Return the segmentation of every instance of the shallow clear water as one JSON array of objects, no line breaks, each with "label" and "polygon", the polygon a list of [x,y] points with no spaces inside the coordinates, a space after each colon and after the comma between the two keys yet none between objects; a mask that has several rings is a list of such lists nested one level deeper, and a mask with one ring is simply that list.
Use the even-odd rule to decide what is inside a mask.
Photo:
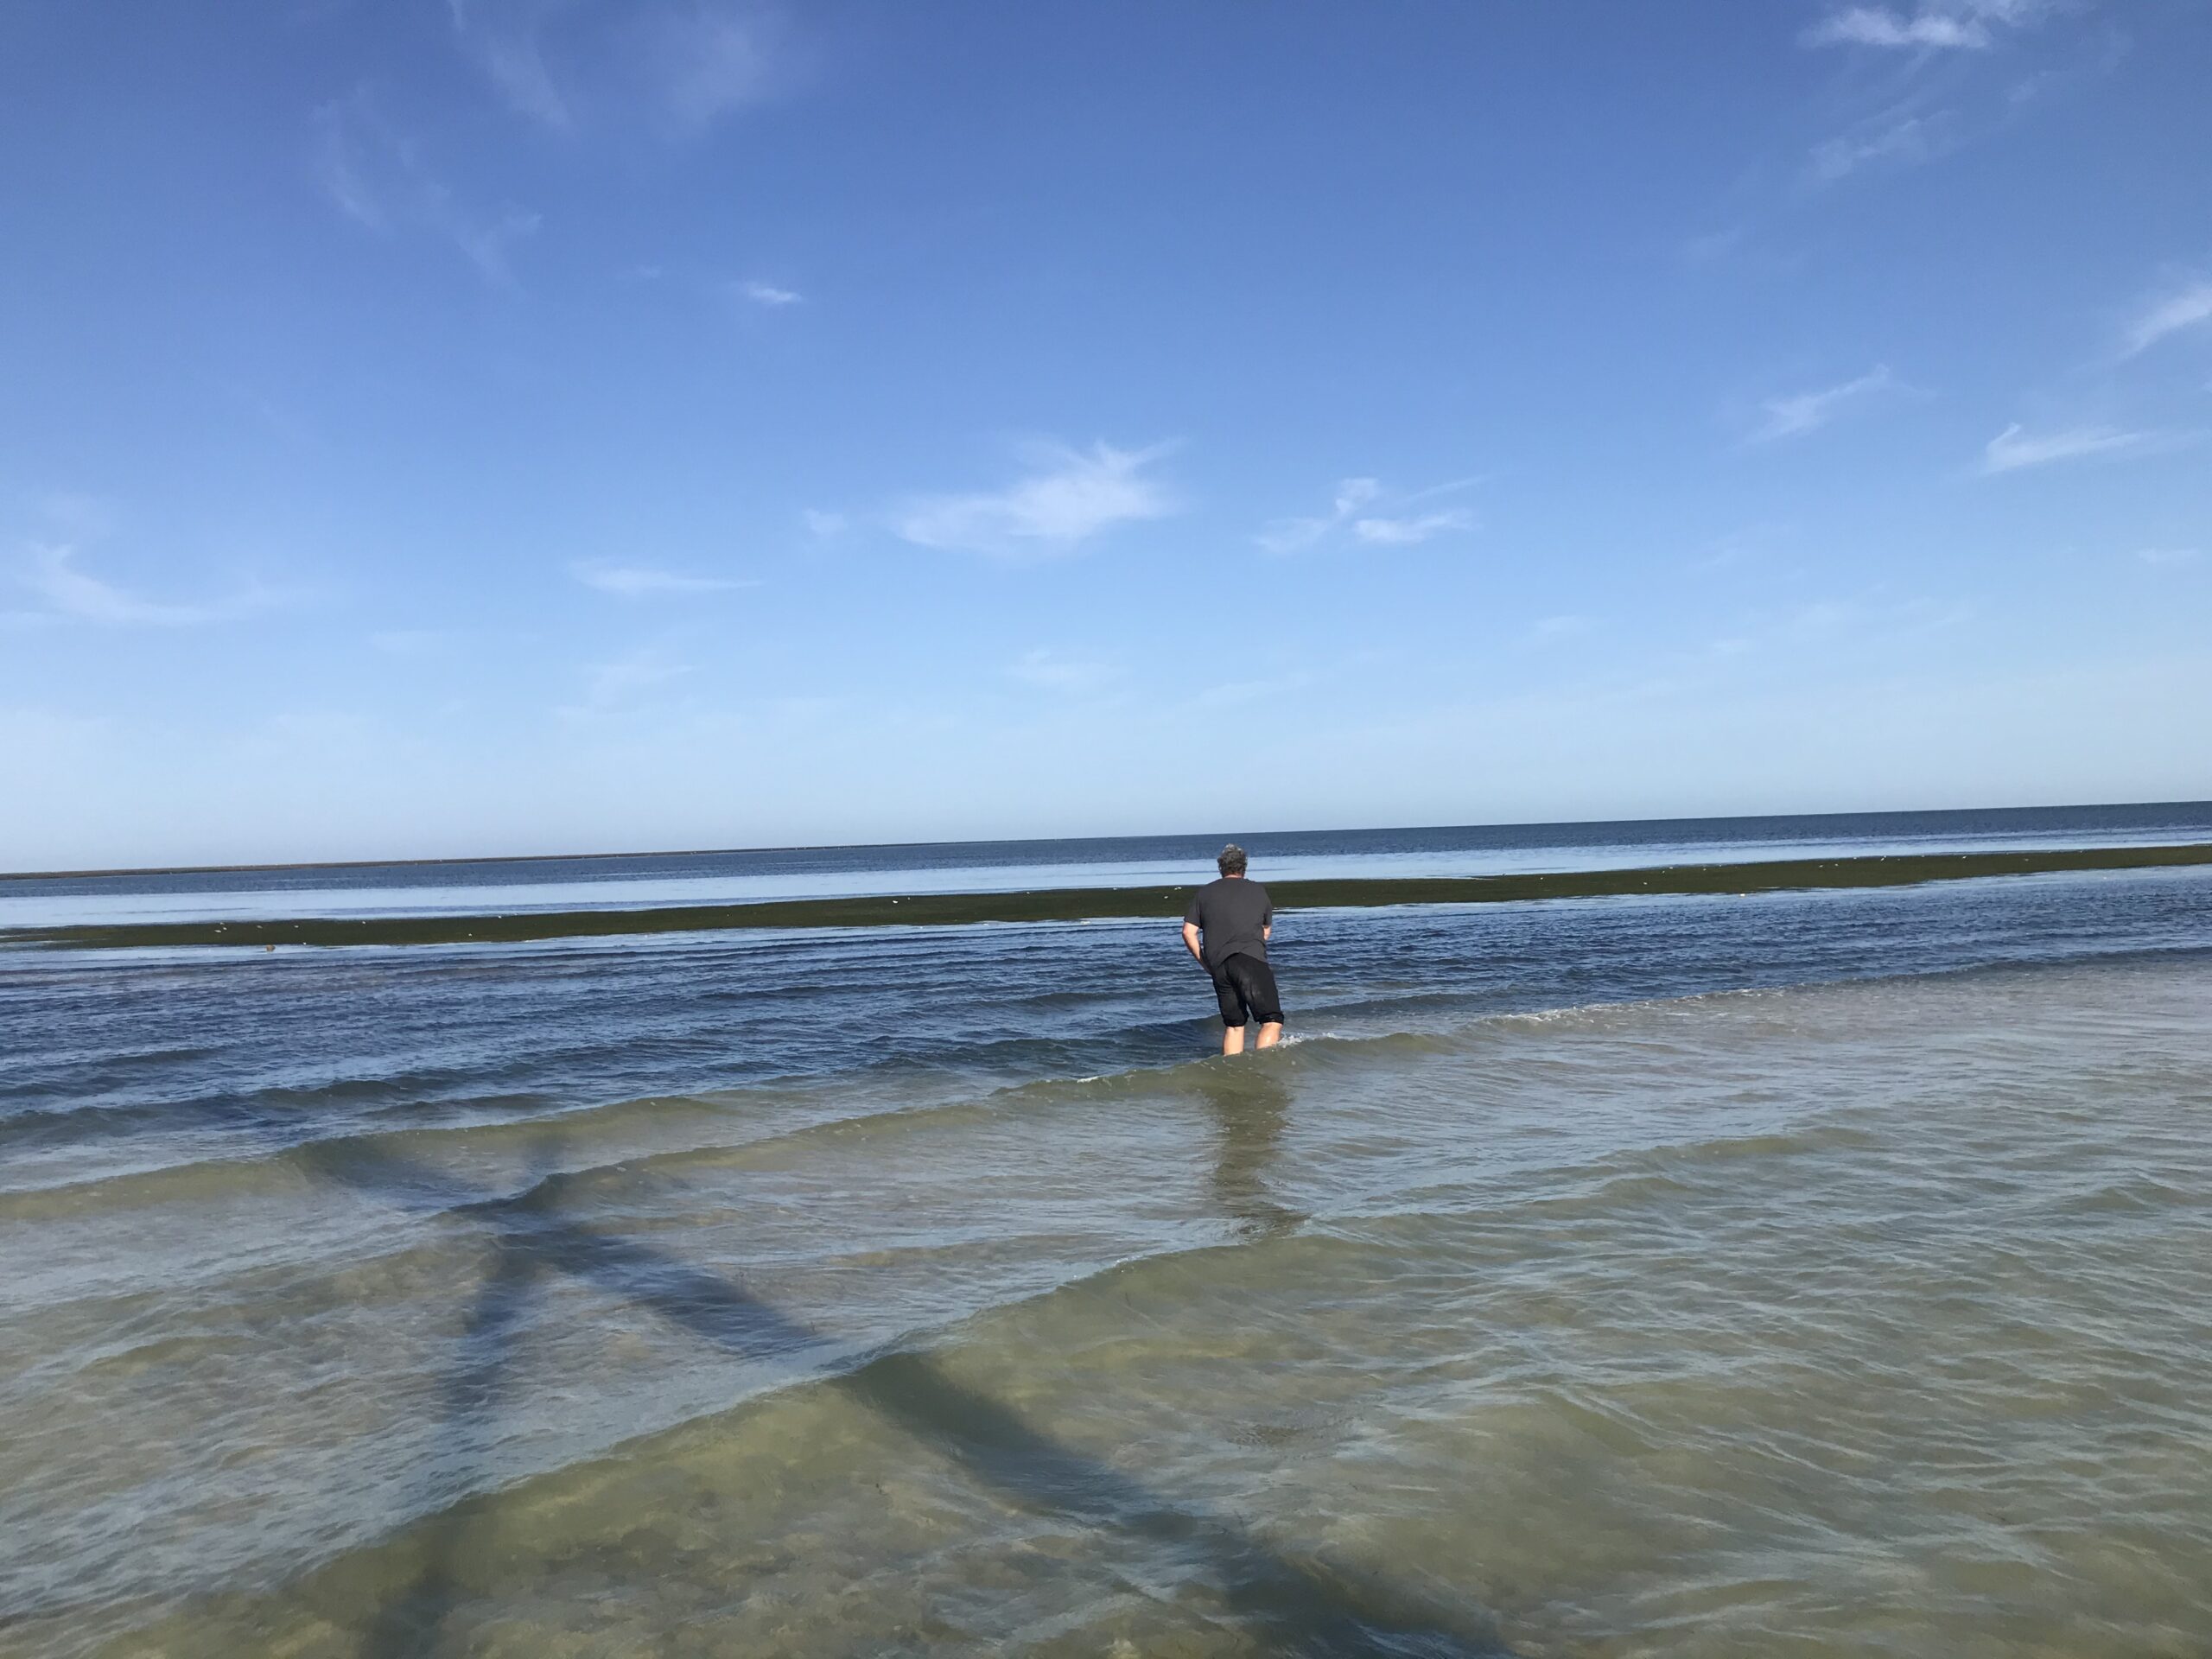
[{"label": "shallow clear water", "polygon": [[1173,1653],[2201,1655],[2212,1614],[2212,872],[2184,870],[1974,881],[1911,889],[1287,914],[1275,951],[1299,1041],[1269,1056],[1206,1060],[1208,989],[1159,925],[1102,924],[252,954],[0,953],[0,1655]]}]

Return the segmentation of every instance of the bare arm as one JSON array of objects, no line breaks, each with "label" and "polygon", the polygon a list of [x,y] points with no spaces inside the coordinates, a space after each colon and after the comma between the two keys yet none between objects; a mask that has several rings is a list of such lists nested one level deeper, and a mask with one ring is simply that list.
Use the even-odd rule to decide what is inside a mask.
[{"label": "bare arm", "polygon": [[1182,938],[1192,957],[1203,966],[1204,959],[1200,944],[1200,930],[1197,924],[1185,922],[1181,928]]}]

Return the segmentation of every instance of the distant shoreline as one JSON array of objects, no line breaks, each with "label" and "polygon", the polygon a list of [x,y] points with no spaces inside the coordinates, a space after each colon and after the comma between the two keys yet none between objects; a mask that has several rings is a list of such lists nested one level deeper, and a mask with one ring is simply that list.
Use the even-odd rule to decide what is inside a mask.
[{"label": "distant shoreline", "polygon": [[[0,944],[85,949],[391,945],[503,943],[739,929],[923,926],[1173,918],[1180,914],[1192,888],[1185,886],[808,899],[709,906],[416,917],[313,918],[85,925],[0,931]],[[1323,879],[1268,883],[1279,910],[1485,903],[1645,895],[1747,894],[1785,890],[1897,887],[1948,880],[2067,872],[2126,870],[2212,864],[2212,842],[2156,847],[2109,847],[2024,851],[1876,855],[1469,877]]]},{"label": "distant shoreline", "polygon": [[1597,818],[1461,824],[1392,825],[1268,830],[1136,832],[1123,835],[992,837],[900,842],[830,842],[662,850],[469,855],[429,857],[254,861],[219,865],[181,865],[0,872],[0,882],[166,876],[242,874],[291,871],[432,868],[443,867],[675,859],[842,851],[918,850],[933,848],[1217,838],[1225,833],[1246,834],[1254,839],[1326,835],[1438,833],[1451,830],[1517,831],[1588,829],[1606,826],[1661,828],[1672,825],[1763,821],[1824,821],[1870,817],[2131,810],[2146,811],[2206,807],[2212,802],[2184,800],[2142,802],[2094,802],[1999,806],[1857,809],[1820,812],[1708,814],[1642,818]]}]

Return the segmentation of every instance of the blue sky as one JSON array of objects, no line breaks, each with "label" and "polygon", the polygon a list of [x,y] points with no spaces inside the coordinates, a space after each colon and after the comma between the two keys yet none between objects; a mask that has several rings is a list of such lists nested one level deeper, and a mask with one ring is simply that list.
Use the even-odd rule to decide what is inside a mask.
[{"label": "blue sky", "polygon": [[207,7],[18,0],[0,22],[0,868],[2205,798],[2212,769],[2212,8],[2180,0],[1796,3],[753,4],[736,0],[303,0]]}]

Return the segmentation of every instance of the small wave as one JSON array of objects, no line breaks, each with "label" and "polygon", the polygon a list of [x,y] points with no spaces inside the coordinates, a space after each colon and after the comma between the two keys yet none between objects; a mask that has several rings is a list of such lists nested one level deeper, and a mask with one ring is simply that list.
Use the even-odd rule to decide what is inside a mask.
[{"label": "small wave", "polygon": [[[1814,998],[1872,994],[1911,983],[2050,973],[2051,964],[2006,966],[1785,986],[1742,987],[1637,1001],[1596,1000],[1535,1009],[1493,1009],[1424,1029],[1293,1028],[1274,1058],[1252,1052],[1230,1062],[1211,1054],[1109,1071],[1073,1071],[962,1093],[957,1077],[901,1064],[835,1079],[782,1081],[706,1092],[654,1095],[552,1110],[542,1096],[490,1096],[433,1102],[448,1122],[356,1125],[342,1135],[313,1135],[311,1110],[334,1098],[422,1113],[423,1092],[462,1083],[460,1071],[429,1067],[340,1080],[323,1089],[270,1089],[240,1099],[201,1095],[185,1103],[199,1133],[159,1154],[181,1160],[30,1179],[0,1193],[0,1216],[26,1218],[165,1202],[205,1202],[296,1184],[304,1167],[325,1169],[356,1158],[373,1166],[388,1151],[430,1166],[520,1171],[550,1145],[561,1166],[502,1199],[549,1203],[577,1183],[616,1168],[645,1179],[691,1161],[734,1166],[806,1139],[909,1133],[969,1115],[1026,1111],[1067,1099],[1090,1102],[1149,1092],[1198,1093],[1241,1068],[1356,1066],[1493,1048],[1502,1039],[1524,1036],[1551,1044],[1576,1031],[1618,1034],[1641,1025],[1755,1010],[1783,1014]],[[120,1108],[92,1102],[36,1115],[64,1143],[80,1135],[178,1128],[176,1102]],[[2124,952],[2094,965],[2096,971],[2212,957],[2212,950]],[[200,1158],[232,1131],[276,1134],[282,1141]],[[0,1123],[0,1142],[31,1123],[22,1116]],[[1063,1053],[1081,1046],[1061,1039],[1050,1046]]]},{"label": "small wave", "polygon": [[[0,1218],[32,1219],[85,1213],[105,1204],[121,1209],[166,1203],[204,1202],[295,1187],[306,1176],[355,1160],[371,1166],[403,1150],[410,1164],[434,1169],[494,1160],[501,1153],[542,1149],[550,1142],[570,1150],[598,1134],[634,1134],[642,1122],[663,1125],[728,1119],[728,1107],[708,1096],[657,1096],[604,1105],[524,1115],[293,1139],[250,1150],[193,1158],[188,1148],[208,1144],[205,1139],[188,1143],[185,1157],[168,1148],[171,1160],[149,1166],[127,1165],[93,1174],[22,1185],[0,1192]],[[495,1102],[468,1103],[482,1111]]]}]

